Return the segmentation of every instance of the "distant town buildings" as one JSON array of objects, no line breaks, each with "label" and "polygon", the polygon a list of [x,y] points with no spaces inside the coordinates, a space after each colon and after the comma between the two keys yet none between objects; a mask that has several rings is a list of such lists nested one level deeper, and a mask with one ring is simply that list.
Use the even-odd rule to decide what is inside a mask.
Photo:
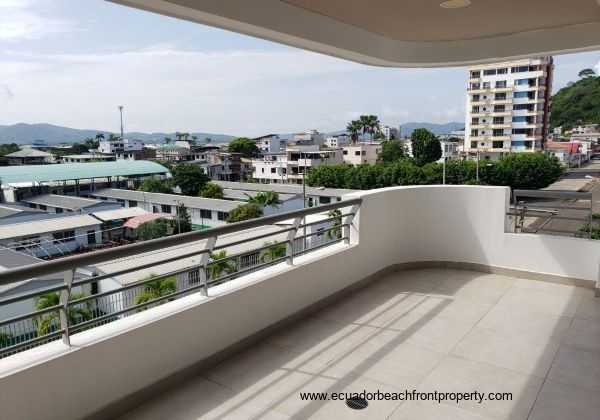
[{"label": "distant town buildings", "polygon": [[472,156],[478,155],[484,159],[495,159],[509,153],[540,151],[547,140],[547,136],[550,107],[550,95],[552,86],[553,64],[552,56],[499,63],[472,66],[468,67],[468,81],[465,126],[465,152]]},{"label": "distant town buildings", "polygon": [[24,148],[24,149],[5,155],[8,160],[8,164],[11,166],[32,165],[42,165],[55,163],[55,155],[44,151],[28,148]]},{"label": "distant town buildings", "polygon": [[324,137],[322,133],[320,133],[316,130],[310,130],[306,132],[296,133],[293,135],[292,144],[294,146],[322,146],[324,143]]},{"label": "distant town buildings", "polygon": [[343,163],[343,154],[342,149],[332,149],[320,150],[316,144],[312,146],[289,146],[286,150],[287,172],[288,182],[293,183],[301,184],[306,173],[312,168],[326,164],[336,164]]},{"label": "distant town buildings", "polygon": [[325,145],[330,148],[337,148],[349,145],[351,142],[350,136],[346,134],[339,134],[339,135],[327,137],[325,141]]},{"label": "distant town buildings", "polygon": [[380,153],[382,146],[380,142],[373,142],[371,143],[356,143],[358,144],[343,147],[343,163],[355,166],[362,164],[375,164]]},{"label": "distant town buildings", "polygon": [[282,147],[284,143],[277,134],[267,134],[267,135],[259,137],[253,139],[262,154],[270,154],[277,153],[282,151]]},{"label": "distant town buildings", "polygon": [[400,127],[396,127],[390,126],[384,125],[381,130],[386,140],[395,139],[399,139],[401,135],[401,129]]}]

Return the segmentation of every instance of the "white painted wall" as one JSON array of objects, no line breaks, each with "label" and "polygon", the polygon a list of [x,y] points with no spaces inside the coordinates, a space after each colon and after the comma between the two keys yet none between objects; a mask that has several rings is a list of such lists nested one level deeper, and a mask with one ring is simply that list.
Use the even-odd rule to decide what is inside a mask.
[{"label": "white painted wall", "polygon": [[466,186],[394,187],[359,193],[364,199],[350,245],[337,244],[297,258],[293,267],[281,264],[212,288],[208,298],[195,294],[73,336],[71,348],[65,348],[61,342],[56,342],[7,358],[0,363],[0,405],[6,418],[48,419],[80,418],[211,355],[331,294],[343,289],[384,268],[401,262],[446,260],[479,263],[597,281],[600,262],[600,241],[538,235],[505,233],[505,217],[509,196],[509,188]]}]

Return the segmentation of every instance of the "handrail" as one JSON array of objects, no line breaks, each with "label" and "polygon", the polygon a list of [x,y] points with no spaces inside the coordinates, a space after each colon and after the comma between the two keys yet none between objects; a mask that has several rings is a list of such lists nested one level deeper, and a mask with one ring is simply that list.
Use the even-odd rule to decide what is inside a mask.
[{"label": "handrail", "polygon": [[359,205],[363,202],[361,197],[354,197],[336,202],[277,214],[197,231],[131,244],[81,255],[73,256],[51,261],[47,261],[7,270],[0,272],[0,285],[5,285],[24,280],[64,272],[114,259],[119,259],[129,257],[143,253],[155,251],[168,247],[211,238],[244,230],[272,224],[283,221],[353,205]]}]

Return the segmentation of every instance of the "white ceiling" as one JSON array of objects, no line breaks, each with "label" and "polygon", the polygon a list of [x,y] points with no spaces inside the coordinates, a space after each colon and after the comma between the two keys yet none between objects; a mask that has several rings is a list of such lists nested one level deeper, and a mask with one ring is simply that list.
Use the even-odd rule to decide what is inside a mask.
[{"label": "white ceiling", "polygon": [[461,65],[515,59],[535,55],[543,55],[600,49],[600,0],[472,0],[472,4],[464,8],[448,9],[439,7],[442,0],[109,0],[125,5],[226,29],[310,50],[369,64],[385,66],[427,67]]}]

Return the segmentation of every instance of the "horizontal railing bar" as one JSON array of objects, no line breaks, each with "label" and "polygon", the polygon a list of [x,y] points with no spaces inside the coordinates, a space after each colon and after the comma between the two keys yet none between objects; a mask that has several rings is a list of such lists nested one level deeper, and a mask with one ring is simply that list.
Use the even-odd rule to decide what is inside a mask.
[{"label": "horizontal railing bar", "polygon": [[8,325],[17,322],[27,319],[43,315],[48,313],[57,311],[61,309],[63,305],[55,305],[44,309],[20,315],[15,317],[0,321],[0,326]]},{"label": "horizontal railing bar", "polygon": [[527,197],[550,198],[558,198],[579,199],[583,199],[592,200],[592,194],[587,192],[564,191],[562,190],[514,190],[513,195],[515,197]]},{"label": "horizontal railing bar", "polygon": [[284,229],[269,233],[263,234],[240,240],[220,245],[213,247],[213,251],[222,249],[242,244],[252,241],[266,238],[288,232],[294,228],[284,228]]},{"label": "horizontal railing bar", "polygon": [[589,221],[589,217],[583,217],[585,218],[577,217],[563,216],[559,216],[543,214],[535,214],[527,213],[528,212],[524,213],[525,217],[534,217],[550,219],[555,220],[553,219],[562,220],[584,221]]},{"label": "horizontal railing bar", "polygon": [[161,258],[158,262],[156,261],[121,270],[108,274],[93,277],[89,277],[74,283],[72,287],[76,287],[81,285],[90,283],[106,279],[111,279],[117,276],[153,267],[160,265],[165,264],[182,259],[200,255],[209,252],[206,249],[196,250],[196,251],[185,254],[179,255],[172,257],[163,259]]},{"label": "horizontal railing bar", "polygon": [[[525,233],[534,233],[539,231],[546,232],[554,232],[559,233],[574,234],[578,232],[571,230],[567,230],[553,229],[549,228],[539,227],[540,228],[530,229],[532,230],[528,232],[529,228],[522,228],[522,232]],[[584,233],[584,234],[589,232],[581,232]]]},{"label": "horizontal railing bar", "polygon": [[331,240],[323,244],[318,245],[296,253],[294,253],[294,257],[295,256],[303,255],[310,252],[333,244],[338,243],[348,238],[344,237],[340,237],[342,238]]},{"label": "horizontal railing bar", "polygon": [[[591,210],[591,206],[584,207],[568,206],[562,205],[542,204],[538,204],[537,202],[534,204],[529,205],[525,204],[527,208],[531,207],[536,208],[546,208],[557,209],[576,210],[589,211]],[[520,209],[523,206],[519,206]]]},{"label": "horizontal railing bar", "polygon": [[337,226],[322,230],[323,231],[313,232],[308,234],[295,237],[294,240],[299,240],[313,236],[324,234],[331,231],[338,229],[342,229],[344,227],[350,226],[347,224],[342,224]]},{"label": "horizontal railing bar", "polygon": [[7,298],[0,300],[0,306],[6,305],[12,303],[38,296],[63,290],[68,287],[63,283],[58,285],[47,288],[41,289],[36,289],[36,290],[20,294]]},{"label": "horizontal railing bar", "polygon": [[28,347],[29,346],[37,343],[43,341],[59,336],[66,330],[61,329],[51,333],[41,336],[13,345],[9,347],[1,348],[0,351],[0,355],[13,352],[18,350],[24,347]]},{"label": "horizontal railing bar", "polygon": [[351,212],[337,216],[330,217],[326,219],[324,219],[317,221],[312,222],[303,224],[300,225],[299,229],[303,227],[306,227],[320,224],[329,222],[330,221],[334,221],[339,220],[344,217],[353,216],[356,214],[352,212]]},{"label": "horizontal railing bar", "polygon": [[235,272],[215,279],[211,279],[208,283],[209,286],[212,283],[221,283],[225,280],[231,279],[231,278],[239,276],[255,271],[264,267],[274,265],[287,259],[286,255],[275,260],[260,264],[241,270]]},{"label": "horizontal railing bar", "polygon": [[10,284],[15,282],[62,272],[96,264],[115,259],[119,259],[157,250],[164,248],[214,237],[271,224],[312,214],[320,213],[330,210],[342,208],[362,203],[362,197],[354,197],[345,200],[313,207],[282,213],[206,229],[157,239],[150,240],[108,249],[29,265],[0,272],[0,285]]},{"label": "horizontal railing bar", "polygon": [[217,263],[239,258],[245,255],[254,253],[259,252],[265,249],[271,248],[280,244],[285,246],[286,241],[282,241],[276,243],[262,246],[258,248],[255,248],[235,254],[229,255],[221,259],[215,260],[211,260],[207,263],[207,267],[213,265]]}]

